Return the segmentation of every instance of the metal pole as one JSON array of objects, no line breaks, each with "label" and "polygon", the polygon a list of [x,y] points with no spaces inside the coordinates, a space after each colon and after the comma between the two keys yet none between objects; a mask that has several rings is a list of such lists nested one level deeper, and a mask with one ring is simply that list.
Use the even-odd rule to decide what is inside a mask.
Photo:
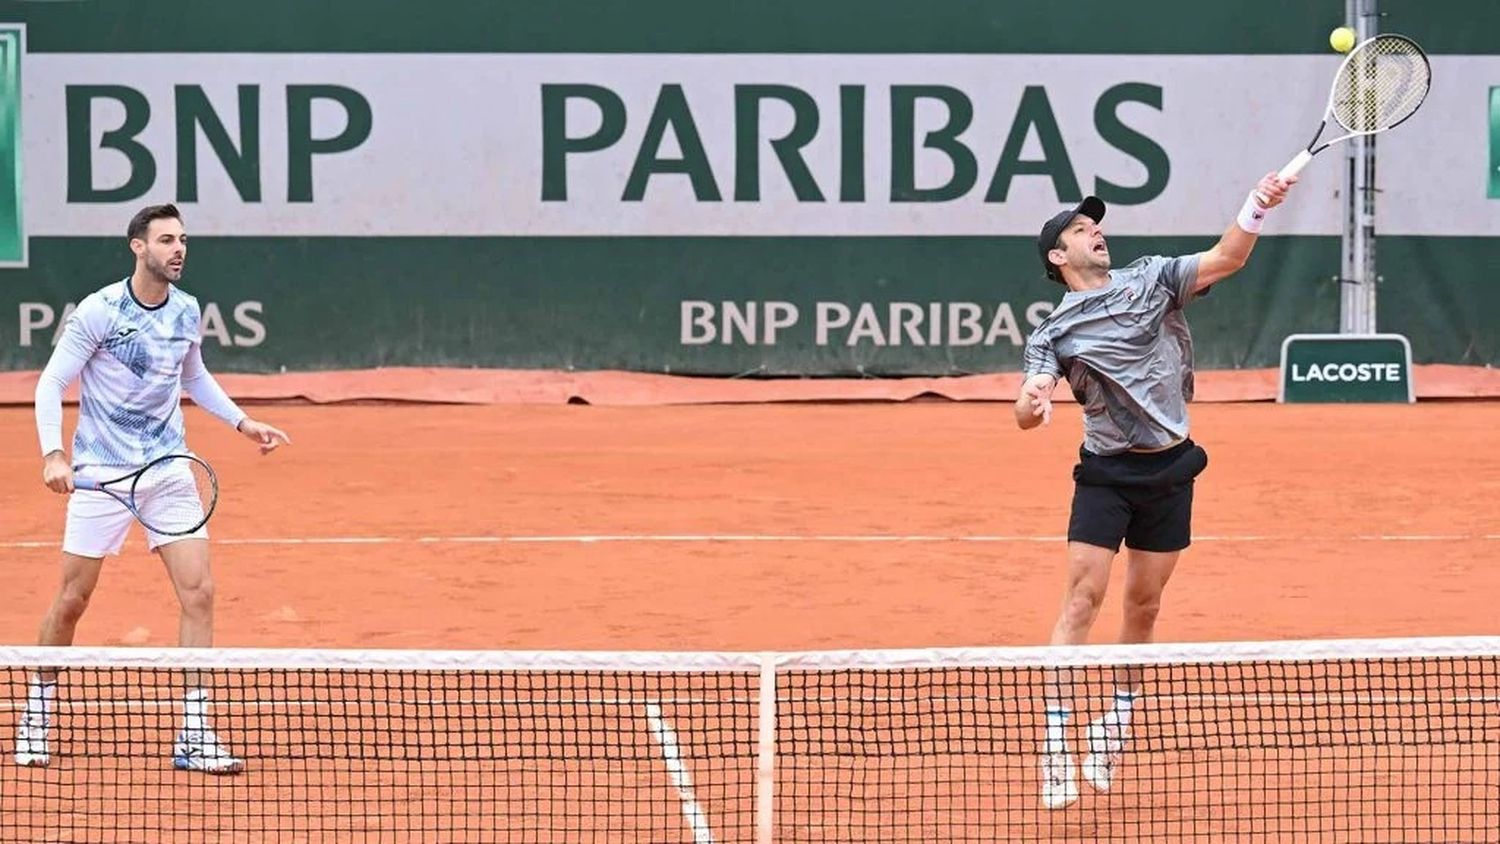
[{"label": "metal pole", "polygon": [[[1373,136],[1360,136],[1346,145],[1346,188],[1341,277],[1340,316],[1340,333],[1374,333],[1377,329],[1376,293],[1379,280],[1375,252],[1376,174],[1376,142]],[[1378,34],[1378,0],[1345,0],[1347,24],[1356,31],[1358,43]]]},{"label": "metal pole", "polygon": [[[1360,207],[1359,201],[1358,176],[1363,153],[1357,138],[1344,145],[1344,178],[1341,187],[1342,208],[1341,265],[1338,277],[1339,301],[1339,333],[1351,333],[1357,330],[1354,326],[1354,292],[1359,280],[1363,256],[1358,244],[1359,233],[1358,222]],[[1345,0],[1345,24],[1357,32],[1364,0]]]}]

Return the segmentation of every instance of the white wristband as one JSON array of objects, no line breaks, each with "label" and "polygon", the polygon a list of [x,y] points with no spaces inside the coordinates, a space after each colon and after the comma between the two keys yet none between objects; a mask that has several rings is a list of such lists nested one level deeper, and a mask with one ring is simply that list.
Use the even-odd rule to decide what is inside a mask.
[{"label": "white wristband", "polygon": [[1269,210],[1260,204],[1253,190],[1248,196],[1238,215],[1236,222],[1241,229],[1249,233],[1258,235],[1261,231],[1265,217]]}]

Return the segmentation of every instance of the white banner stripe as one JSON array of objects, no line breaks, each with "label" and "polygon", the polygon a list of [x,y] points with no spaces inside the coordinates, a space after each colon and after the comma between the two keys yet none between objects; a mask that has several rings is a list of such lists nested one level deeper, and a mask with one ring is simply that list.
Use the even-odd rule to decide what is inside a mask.
[{"label": "white banner stripe", "polygon": [[[1211,237],[1220,233],[1254,180],[1298,150],[1319,124],[1338,57],[1334,55],[398,54],[32,53],[24,58],[23,214],[32,236],[118,236],[120,221],[141,201],[69,201],[70,188],[86,177],[100,190],[146,174],[102,136],[125,122],[125,101],[101,94],[87,109],[69,109],[67,91],[93,85],[124,86],[138,96],[141,130],[125,141],[149,153],[155,176],[142,190],[151,197],[179,189],[177,87],[198,88],[237,145],[240,137],[239,87],[255,87],[260,135],[253,164],[235,171],[259,190],[246,202],[223,162],[199,142],[196,202],[184,204],[192,234],[209,236],[496,237],[613,236],[1034,236],[1042,218],[1079,197],[1109,184],[1129,186],[1133,196],[1112,206],[1105,228],[1110,235]],[[1500,236],[1500,216],[1486,197],[1488,85],[1500,77],[1500,56],[1433,56],[1435,84],[1421,112],[1379,140],[1382,235]],[[296,147],[288,132],[288,87],[310,83],[345,88],[370,115],[369,133],[350,149],[318,155],[302,200],[291,194]],[[1340,147],[1317,156],[1289,202],[1268,219],[1266,235],[1336,235],[1341,231]],[[639,161],[686,159],[676,133],[690,128],[702,144],[692,175],[654,173],[626,195]],[[799,91],[807,113],[776,97],[759,102],[757,126],[744,121],[736,101],[747,85],[785,86]],[[337,138],[351,123],[346,103],[320,98],[311,110],[313,138]],[[679,91],[687,111],[655,144],[646,130],[666,90]],[[793,179],[770,146],[796,127],[810,132]],[[759,180],[754,201],[739,196],[746,148],[756,150]],[[930,94],[939,88],[971,118],[946,137],[954,105]],[[911,191],[940,191],[965,173],[943,201],[909,202]],[[846,115],[841,93],[849,87],[864,92],[861,112]],[[1048,163],[1052,173],[1009,175],[1016,161]],[[88,174],[71,159],[74,137],[87,139]],[[851,171],[863,199],[840,201]],[[1026,141],[1004,161],[1006,139],[1018,130]],[[544,94],[550,90],[556,123],[544,126]],[[624,119],[604,128],[602,100]],[[892,103],[925,88],[899,116]],[[567,149],[598,133],[598,150]],[[442,132],[410,132],[409,126],[442,127]],[[862,151],[858,162],[848,160],[853,141]],[[420,194],[426,203],[391,202]]]}]

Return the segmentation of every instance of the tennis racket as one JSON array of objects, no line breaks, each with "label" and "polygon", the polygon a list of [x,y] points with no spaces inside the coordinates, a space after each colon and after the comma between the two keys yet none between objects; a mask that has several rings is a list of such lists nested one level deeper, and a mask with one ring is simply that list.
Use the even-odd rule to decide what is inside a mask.
[{"label": "tennis racket", "polygon": [[198,458],[187,454],[173,454],[156,459],[142,468],[125,475],[106,481],[75,479],[74,488],[80,490],[94,490],[111,496],[124,505],[141,524],[157,534],[175,536],[191,534],[207,523],[216,506],[218,495],[217,477],[209,464]]},{"label": "tennis racket", "polygon": [[[1382,34],[1361,43],[1346,56],[1336,73],[1323,119],[1311,142],[1277,173],[1284,180],[1296,175],[1319,153],[1335,143],[1362,135],[1371,135],[1391,129],[1410,118],[1424,102],[1431,85],[1430,63],[1424,51],[1412,39],[1396,34]],[[1331,119],[1347,133],[1318,144]]]}]

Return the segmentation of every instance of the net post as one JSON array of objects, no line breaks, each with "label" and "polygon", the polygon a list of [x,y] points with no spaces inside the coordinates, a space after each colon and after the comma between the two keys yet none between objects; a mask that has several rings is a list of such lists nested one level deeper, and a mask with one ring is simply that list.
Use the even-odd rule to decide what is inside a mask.
[{"label": "net post", "polygon": [[756,794],[756,844],[772,844],[774,825],[774,794],[776,719],[776,653],[763,653],[760,658],[760,666],[758,702],[758,728]]}]

